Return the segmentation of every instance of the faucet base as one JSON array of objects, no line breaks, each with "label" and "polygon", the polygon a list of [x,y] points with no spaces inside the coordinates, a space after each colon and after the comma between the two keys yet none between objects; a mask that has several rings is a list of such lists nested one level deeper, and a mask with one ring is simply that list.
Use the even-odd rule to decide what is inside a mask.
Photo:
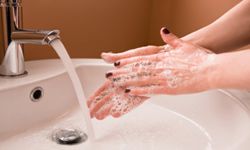
[{"label": "faucet base", "polygon": [[7,78],[11,78],[15,77],[15,78],[19,77],[23,77],[29,74],[28,73],[26,70],[24,73],[16,75],[8,75],[0,74],[0,77]]}]

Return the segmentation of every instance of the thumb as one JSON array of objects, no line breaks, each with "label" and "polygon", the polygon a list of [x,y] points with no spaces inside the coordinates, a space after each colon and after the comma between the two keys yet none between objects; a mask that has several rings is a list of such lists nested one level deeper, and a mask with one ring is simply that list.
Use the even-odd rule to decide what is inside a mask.
[{"label": "thumb", "polygon": [[171,33],[170,32],[166,27],[162,27],[164,28],[161,28],[160,32],[162,40],[167,44],[169,44],[171,47],[175,48],[179,46],[184,42],[175,35]]}]

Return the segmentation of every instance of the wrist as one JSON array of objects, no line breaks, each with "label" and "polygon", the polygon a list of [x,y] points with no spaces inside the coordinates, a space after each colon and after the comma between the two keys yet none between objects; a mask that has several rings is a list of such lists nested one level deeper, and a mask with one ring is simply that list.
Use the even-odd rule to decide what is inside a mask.
[{"label": "wrist", "polygon": [[219,55],[217,54],[209,54],[208,59],[205,64],[204,66],[205,66],[204,72],[207,84],[207,88],[208,90],[212,89],[216,89],[221,87],[221,82],[220,84],[221,78],[221,71],[220,66],[221,60],[219,59],[221,59]]},{"label": "wrist", "polygon": [[231,65],[233,59],[231,58],[231,54],[229,53],[224,53],[220,54],[214,54],[215,56],[213,60],[209,65],[208,82],[210,86],[210,89],[229,88],[233,88],[235,85],[235,80],[233,79],[232,78],[237,71],[237,70],[232,69],[234,68],[232,64]]},{"label": "wrist", "polygon": [[211,41],[211,37],[210,32],[211,28],[211,24],[209,25],[208,25],[200,29],[185,36],[181,38],[183,40],[199,46],[204,48],[209,49],[212,51],[214,51],[213,48],[214,42]]},{"label": "wrist", "polygon": [[250,90],[250,81],[249,79],[250,69],[248,69],[248,65],[250,56],[250,50],[247,50],[243,51],[227,53],[217,54],[212,64],[213,68],[214,68],[209,75],[209,82],[212,88],[225,88],[246,89]]}]

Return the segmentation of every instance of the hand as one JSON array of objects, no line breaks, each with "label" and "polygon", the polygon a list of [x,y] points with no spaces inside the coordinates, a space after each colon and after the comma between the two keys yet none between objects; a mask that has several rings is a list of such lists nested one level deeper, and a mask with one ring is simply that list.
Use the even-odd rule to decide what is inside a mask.
[{"label": "hand", "polygon": [[[138,56],[121,59],[115,62],[115,66],[119,69],[117,69],[110,71],[106,74],[107,78],[116,86],[126,87],[125,91],[131,95],[165,94],[178,94],[198,92],[210,89],[210,82],[208,76],[212,68],[212,64],[213,60],[216,55],[205,49],[196,45],[181,40],[164,28],[161,31],[161,35],[166,43],[172,48],[168,51],[144,56]],[[126,54],[136,54],[130,51]],[[122,54],[115,54],[118,55]]]},{"label": "hand", "polygon": [[[135,96],[124,93],[125,88],[119,86],[115,87],[113,83],[107,80],[88,100],[88,106],[90,110],[90,112],[91,118],[95,117],[96,119],[101,120],[105,118],[110,115],[114,117],[120,117],[141,104],[150,97],[140,96]],[[142,47],[134,49],[121,53],[116,54],[112,53],[102,53],[102,57],[106,62],[113,63],[118,60],[120,59],[138,56],[144,56],[152,54],[161,53],[165,51],[169,51],[171,47],[167,46],[144,46],[146,47]]]},{"label": "hand", "polygon": [[[169,51],[174,50],[170,45],[166,44],[167,45],[159,46],[153,46],[153,45],[141,47],[134,49],[129,50],[124,52],[119,53],[115,53],[109,52],[108,53],[104,52],[101,54],[102,59],[109,63],[114,63],[115,66],[117,66],[119,61],[117,60],[128,58],[142,56],[150,55],[154,54],[161,53]],[[165,34],[163,31],[163,29],[166,33],[170,33],[169,32],[166,28],[162,28],[160,33],[163,41],[166,43],[168,43],[168,41],[171,41],[171,36],[165,36]]]},{"label": "hand", "polygon": [[142,96],[134,96],[124,93],[124,88],[120,87],[114,87],[111,82],[107,80],[88,100],[88,106],[90,110],[90,112],[91,118],[95,117],[96,119],[101,120],[105,118],[110,115],[114,117],[120,117],[120,116],[125,114],[136,107],[143,103],[144,101],[148,99],[148,97]]},{"label": "hand", "polygon": [[138,56],[143,56],[148,55],[155,54],[163,50],[164,48],[164,46],[145,46],[143,47],[138,48],[134,49],[133,49],[120,53],[114,53],[108,52],[110,53],[104,53],[104,51],[101,55],[102,59],[109,63],[113,63],[118,60],[122,59],[127,58]]},{"label": "hand", "polygon": [[141,95],[154,94],[173,94],[200,91],[210,88],[207,76],[206,76],[210,69],[209,65],[215,56],[207,50],[192,44],[183,41],[179,39],[174,35],[170,33],[166,34],[163,33],[164,29],[161,30],[161,35],[163,39],[169,45],[161,46],[149,46],[140,48],[117,54],[107,53],[103,53],[102,56],[107,62],[115,62],[116,69],[108,72],[105,76],[109,79],[89,98],[88,103],[91,113],[91,117],[95,117],[98,119],[103,119],[110,115],[114,117],[118,117],[128,112],[142,103],[150,97],[143,96]]},{"label": "hand", "polygon": [[[115,87],[113,83],[108,80],[88,99],[88,106],[90,110],[90,112],[91,118],[95,117],[96,119],[101,120],[105,118],[110,115],[114,117],[119,117],[127,113],[141,104],[150,97],[142,96],[135,96],[124,93],[125,88],[123,87],[117,86]],[[134,49],[121,53],[116,54],[112,53],[102,53],[102,57],[106,62],[113,63],[118,60],[120,59],[138,56],[142,56],[159,53],[166,51],[169,51],[171,47],[167,46],[144,46],[146,47],[142,47]]]}]

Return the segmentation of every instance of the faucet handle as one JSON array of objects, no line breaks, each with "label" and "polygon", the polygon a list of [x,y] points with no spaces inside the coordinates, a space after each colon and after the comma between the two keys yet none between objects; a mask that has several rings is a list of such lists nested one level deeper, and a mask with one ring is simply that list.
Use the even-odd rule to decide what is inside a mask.
[{"label": "faucet handle", "polygon": [[60,31],[58,30],[19,30],[12,32],[11,36],[12,40],[18,43],[23,44],[27,43],[32,44],[46,45],[51,43],[53,40],[61,38],[60,37],[59,35]]}]

